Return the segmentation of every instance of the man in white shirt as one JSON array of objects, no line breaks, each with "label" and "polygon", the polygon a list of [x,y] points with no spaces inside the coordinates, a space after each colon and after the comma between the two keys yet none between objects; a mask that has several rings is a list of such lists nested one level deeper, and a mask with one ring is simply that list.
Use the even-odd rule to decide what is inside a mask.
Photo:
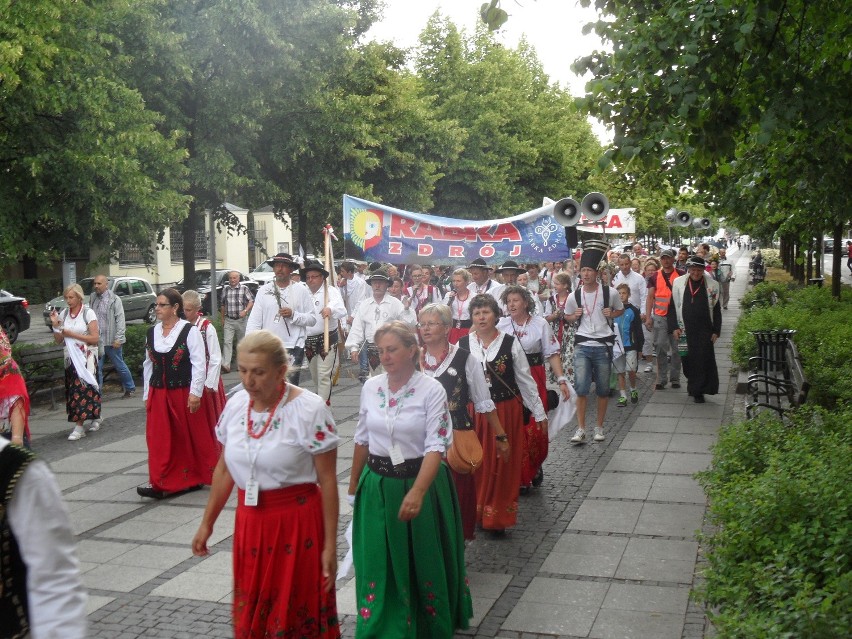
[{"label": "man in white shirt", "polygon": [[367,352],[370,376],[382,372],[375,344],[373,340],[376,329],[382,325],[395,320],[400,320],[412,324],[416,323],[416,316],[411,308],[406,309],[401,301],[388,294],[387,290],[391,281],[386,267],[381,267],[370,274],[367,280],[371,287],[373,294],[358,305],[350,332],[346,340],[346,346],[353,362],[358,362],[361,351]]},{"label": "man in white shirt", "polygon": [[631,257],[627,254],[622,254],[618,259],[619,272],[615,275],[611,286],[616,289],[621,284],[627,284],[630,289],[629,303],[639,309],[642,313],[641,318],[643,323],[647,320],[644,313],[647,294],[646,278],[632,270],[631,265]]},{"label": "man in white shirt", "polygon": [[[347,337],[358,305],[370,292],[370,288],[364,279],[357,274],[355,261],[346,261],[342,262],[338,270],[338,287],[347,310],[347,317],[343,324],[344,334],[340,336],[344,341]],[[369,367],[365,353],[359,364],[359,379],[363,382],[369,374]]]},{"label": "man in white shirt", "polygon": [[720,286],[721,296],[721,303],[723,310],[727,310],[730,296],[730,284],[735,278],[733,270],[733,265],[727,260],[726,248],[719,248],[719,259],[718,266],[714,274]]},{"label": "man in white shirt", "polygon": [[298,385],[303,358],[307,328],[315,325],[317,321],[313,311],[313,301],[307,287],[291,281],[291,273],[299,267],[290,254],[280,253],[267,261],[273,268],[275,278],[259,289],[246,326],[246,334],[263,329],[268,330],[277,335],[285,345],[291,357],[291,365],[288,371],[288,379],[293,385]]},{"label": "man in white shirt", "polygon": [[490,273],[493,269],[487,265],[482,258],[477,258],[466,267],[470,274],[473,281],[467,286],[473,295],[486,293],[492,296],[499,302],[503,286],[489,277]]},{"label": "man in white shirt", "polygon": [[[338,343],[340,338],[338,327],[340,321],[346,318],[347,312],[339,291],[333,286],[322,286],[330,274],[318,261],[308,261],[300,271],[301,277],[311,292],[313,311],[317,321],[313,326],[308,328],[305,347],[305,356],[308,361],[312,378],[316,384],[316,392],[329,406],[334,372],[338,365]],[[326,319],[329,319],[329,344],[328,351],[325,350],[324,332]]]},{"label": "man in white shirt", "polygon": [[608,243],[598,240],[585,241],[580,266],[580,274],[582,286],[567,298],[564,314],[579,322],[575,335],[575,372],[578,428],[571,442],[575,444],[586,443],[586,414],[587,398],[593,380],[596,386],[597,404],[597,424],[595,428],[594,441],[604,441],[603,425],[609,398],[609,383],[612,359],[612,349],[616,339],[611,321],[623,313],[623,305],[616,290],[610,287],[605,287],[597,282],[597,268],[609,247]]},{"label": "man in white shirt", "polygon": [[[0,519],[0,535],[3,539],[3,564],[11,569],[7,572],[4,568],[0,598],[3,610],[13,614],[4,614],[0,622],[3,636],[17,636],[39,638],[85,639],[87,635],[86,590],[82,582],[75,540],[68,514],[55,478],[44,462],[34,458],[33,454],[0,437],[0,510],[5,510],[6,516]],[[26,598],[26,606],[15,605],[15,598],[20,601]]]}]

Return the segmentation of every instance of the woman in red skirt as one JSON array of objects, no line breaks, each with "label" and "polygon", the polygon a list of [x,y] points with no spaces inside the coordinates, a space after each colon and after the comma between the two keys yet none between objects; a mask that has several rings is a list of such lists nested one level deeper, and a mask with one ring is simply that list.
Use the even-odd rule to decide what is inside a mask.
[{"label": "woman in red skirt", "polygon": [[[558,342],[554,336],[549,323],[541,316],[534,315],[535,303],[529,291],[521,286],[506,286],[501,295],[501,299],[509,315],[500,319],[498,329],[516,338],[523,349],[530,367],[531,374],[536,383],[538,394],[546,411],[556,407],[548,405],[547,399],[546,376],[544,364],[545,359],[549,362],[552,370],[557,379],[563,398],[567,399],[569,394],[567,380],[563,374]],[[530,416],[525,426],[524,451],[521,476],[521,488],[527,489],[531,486],[539,487],[543,480],[542,465],[547,456],[548,448],[548,432],[539,428],[534,418]]]},{"label": "woman in red skirt", "polygon": [[331,639],[340,637],[335,598],[338,499],[336,469],[336,449],[339,443],[332,415],[320,396],[286,382],[288,355],[280,339],[265,329],[248,334],[238,345],[237,360],[244,389],[230,398],[215,431],[224,449],[215,470],[213,485],[201,524],[191,544],[195,556],[208,555],[207,543],[217,519],[236,483],[239,491],[233,545],[234,594],[233,615],[236,639],[258,639],[277,636]]},{"label": "woman in red skirt", "polygon": [[205,415],[199,411],[205,378],[205,352],[200,332],[191,324],[181,318],[183,302],[179,292],[172,288],[161,291],[156,300],[156,311],[159,322],[148,330],[146,347],[147,355],[143,365],[144,377],[144,396],[146,411],[146,437],[148,446],[149,484],[137,487],[137,492],[140,496],[158,499],[197,489],[212,482],[212,476],[219,454],[219,445]]},{"label": "woman in red skirt", "polygon": [[454,271],[451,278],[452,288],[444,297],[443,303],[450,307],[451,315],[451,325],[448,337],[448,341],[453,344],[457,344],[459,340],[470,332],[472,323],[469,308],[470,302],[474,295],[469,289],[471,275],[466,269],[461,268]]}]

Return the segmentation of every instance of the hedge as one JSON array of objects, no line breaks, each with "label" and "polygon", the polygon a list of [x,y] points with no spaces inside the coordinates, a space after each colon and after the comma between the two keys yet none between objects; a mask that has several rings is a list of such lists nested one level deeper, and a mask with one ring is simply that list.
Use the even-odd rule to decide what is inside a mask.
[{"label": "hedge", "polygon": [[849,637],[852,621],[852,408],[847,406],[832,413],[817,407],[799,409],[788,425],[769,413],[722,428],[710,468],[698,476],[710,500],[709,517],[717,531],[701,538],[709,564],[704,573],[705,583],[695,594],[712,611],[710,615],[719,637],[779,638]]},{"label": "hedge", "polygon": [[14,295],[26,298],[31,305],[42,305],[48,301],[61,294],[62,288],[62,282],[61,278],[42,278],[38,279],[26,279],[4,280],[0,288],[7,290]]}]

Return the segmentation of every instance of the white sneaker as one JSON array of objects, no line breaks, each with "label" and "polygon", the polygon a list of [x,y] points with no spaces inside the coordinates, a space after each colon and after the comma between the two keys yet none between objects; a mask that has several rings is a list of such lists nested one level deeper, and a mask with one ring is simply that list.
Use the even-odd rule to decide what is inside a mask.
[{"label": "white sneaker", "polygon": [[593,436],[594,441],[598,442],[606,440],[605,439],[604,433],[602,427],[595,427],[594,432],[594,438]]},{"label": "white sneaker", "polygon": [[87,433],[88,432],[95,432],[99,430],[101,426],[101,421],[100,419],[96,419],[91,422],[86,428]]},{"label": "white sneaker", "polygon": [[76,441],[86,436],[85,431],[80,427],[76,425],[74,429],[68,437],[68,441]]},{"label": "white sneaker", "polygon": [[583,428],[578,428],[573,436],[570,441],[572,444],[576,444],[585,443],[586,439],[586,432]]},{"label": "white sneaker", "polygon": [[651,363],[649,363],[645,366],[644,371],[644,372],[648,373],[653,372],[653,364]]}]

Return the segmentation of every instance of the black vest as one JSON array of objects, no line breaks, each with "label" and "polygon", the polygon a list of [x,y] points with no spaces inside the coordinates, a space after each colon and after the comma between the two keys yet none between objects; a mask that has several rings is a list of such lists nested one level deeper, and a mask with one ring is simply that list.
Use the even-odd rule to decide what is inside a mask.
[{"label": "black vest", "polygon": [[[486,381],[490,381],[490,392],[493,402],[498,402],[520,397],[520,391],[517,385],[514,372],[513,358],[511,350],[515,338],[505,333],[502,342],[497,354],[493,360],[488,361],[485,370]],[[470,335],[462,337],[459,341],[459,347],[464,350],[471,351],[470,342]]]},{"label": "black vest", "polygon": [[16,638],[28,636],[29,627],[26,582],[26,567],[21,557],[18,545],[8,523],[6,507],[13,495],[17,482],[35,456],[31,451],[8,444],[0,453],[0,637]]},{"label": "black vest", "polygon": [[[455,355],[446,370],[440,375],[434,378],[442,384],[446,392],[448,400],[448,409],[452,418],[453,428],[457,430],[471,430],[473,426],[468,409],[469,399],[469,388],[465,373],[467,360],[470,353],[462,348],[457,348]],[[451,369],[455,374],[450,373]]]},{"label": "black vest", "polygon": [[190,387],[192,379],[192,369],[187,338],[192,325],[187,323],[181,331],[172,349],[166,353],[159,353],[154,348],[154,326],[148,330],[146,349],[149,358],[153,364],[153,369],[149,383],[151,387],[172,389]]}]

